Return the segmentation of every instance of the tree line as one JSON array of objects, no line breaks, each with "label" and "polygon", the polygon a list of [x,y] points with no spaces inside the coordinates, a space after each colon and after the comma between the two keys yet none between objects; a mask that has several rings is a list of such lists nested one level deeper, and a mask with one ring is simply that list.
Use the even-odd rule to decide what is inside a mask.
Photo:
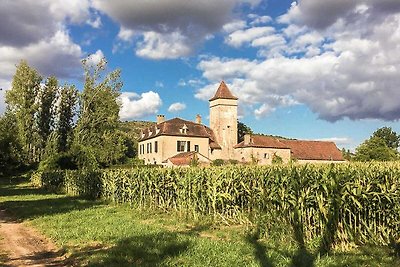
[{"label": "tree line", "polygon": [[83,60],[84,78],[84,84],[82,92],[78,92],[75,85],[66,84],[61,85],[55,76],[44,78],[24,60],[20,62],[13,77],[11,90],[6,91],[6,111],[0,118],[0,176],[23,168],[58,169],[99,168],[125,162],[134,156],[132,152],[135,148],[134,141],[124,132],[119,129],[119,114],[120,105],[118,98],[122,85],[119,69],[106,73],[107,62],[103,59],[96,65],[90,65],[87,60]]}]

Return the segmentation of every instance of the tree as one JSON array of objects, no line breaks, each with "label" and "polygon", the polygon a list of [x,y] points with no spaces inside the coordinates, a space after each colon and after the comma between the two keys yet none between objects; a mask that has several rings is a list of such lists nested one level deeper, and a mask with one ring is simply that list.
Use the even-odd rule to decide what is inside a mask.
[{"label": "tree", "polygon": [[16,115],[15,116],[17,127],[18,138],[23,150],[26,163],[33,163],[38,161],[37,137],[35,134],[35,116],[37,109],[37,104],[36,97],[40,90],[42,78],[37,71],[29,66],[26,61],[21,61],[17,67],[16,72],[13,78],[11,90],[7,91],[6,96],[6,102],[8,105],[9,111]]},{"label": "tree", "polygon": [[354,155],[348,148],[347,150],[344,148],[342,148],[341,153],[342,151],[343,158],[346,160],[351,161]]},{"label": "tree", "polygon": [[43,153],[49,136],[51,132],[54,127],[54,119],[55,111],[53,107],[55,103],[58,87],[58,80],[54,77],[49,77],[46,81],[44,86],[40,89],[37,104],[38,106],[36,118],[37,124],[38,141],[38,145],[40,150],[40,159]]},{"label": "tree", "polygon": [[386,144],[389,148],[396,149],[399,147],[400,143],[400,135],[393,131],[391,127],[383,127],[378,129],[373,133],[372,137],[378,137],[384,140]]},{"label": "tree", "polygon": [[101,165],[106,166],[117,162],[125,155],[124,150],[123,139],[117,130],[119,123],[119,113],[120,105],[118,98],[122,84],[120,80],[120,70],[112,71],[103,78],[101,76],[106,67],[106,62],[103,58],[96,66],[90,66],[85,59],[83,62],[85,73],[85,82],[83,91],[80,95],[80,105],[79,118],[75,129],[74,140],[74,149],[83,151],[82,155],[92,162],[88,165],[93,167],[93,158]]},{"label": "tree", "polygon": [[70,148],[69,140],[72,140],[73,126],[73,119],[76,113],[76,108],[78,96],[78,92],[75,86],[64,85],[59,92],[59,104],[56,113],[56,127],[55,132],[57,133],[58,141],[58,148],[59,152],[65,152]]},{"label": "tree", "polygon": [[238,139],[238,143],[242,142],[244,139],[245,134],[253,134],[253,132],[251,128],[243,123],[239,121],[237,121]]},{"label": "tree", "polygon": [[4,115],[0,117],[0,170],[0,176],[7,174],[17,168],[21,165],[21,159],[22,153],[19,141],[16,135],[17,129],[16,119],[13,113],[7,111]]},{"label": "tree", "polygon": [[356,149],[355,160],[362,161],[369,161],[373,160],[384,161],[397,160],[397,152],[393,149],[387,146],[385,140],[379,137],[375,136],[371,136],[369,139],[364,142],[358,147]]}]

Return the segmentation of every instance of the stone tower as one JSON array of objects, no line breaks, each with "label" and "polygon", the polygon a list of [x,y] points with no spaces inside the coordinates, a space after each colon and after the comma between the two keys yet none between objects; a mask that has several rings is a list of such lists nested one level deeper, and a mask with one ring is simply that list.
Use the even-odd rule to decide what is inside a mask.
[{"label": "stone tower", "polygon": [[217,157],[224,159],[234,159],[234,147],[237,143],[237,114],[238,98],[233,95],[228,88],[223,80],[220,84],[218,89],[214,96],[209,100],[210,104],[210,128],[213,130],[218,143],[221,147],[221,154]]}]

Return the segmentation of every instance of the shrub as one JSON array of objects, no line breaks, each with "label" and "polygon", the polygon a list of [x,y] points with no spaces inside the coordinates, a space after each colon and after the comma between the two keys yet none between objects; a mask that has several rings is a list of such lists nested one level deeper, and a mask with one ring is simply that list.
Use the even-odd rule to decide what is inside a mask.
[{"label": "shrub", "polygon": [[221,166],[225,164],[225,161],[222,159],[216,159],[212,161],[212,166]]}]

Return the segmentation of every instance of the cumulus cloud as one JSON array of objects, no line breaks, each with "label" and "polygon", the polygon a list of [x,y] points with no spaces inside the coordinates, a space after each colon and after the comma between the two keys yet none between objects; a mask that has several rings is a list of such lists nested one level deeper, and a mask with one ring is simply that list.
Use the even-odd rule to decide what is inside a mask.
[{"label": "cumulus cloud", "polygon": [[95,53],[88,56],[87,59],[86,63],[90,66],[95,66],[100,63],[100,61],[104,58],[104,54],[103,54],[102,50],[97,50]]},{"label": "cumulus cloud", "polygon": [[173,113],[181,111],[185,109],[186,108],[186,104],[184,103],[177,102],[172,104],[171,104],[168,109],[168,111]]},{"label": "cumulus cloud", "polygon": [[[302,0],[297,4],[293,4],[288,13],[279,18],[279,23],[288,23],[269,32],[251,35],[251,28],[249,27],[236,31],[246,37],[236,38],[236,42],[231,42],[231,46],[250,45],[258,49],[259,58],[255,60],[240,58],[231,59],[215,57],[203,58],[197,68],[203,72],[203,77],[209,81],[209,85],[205,86],[197,91],[196,98],[206,99],[216,90],[215,83],[223,79],[228,80],[233,91],[242,99],[242,103],[252,109],[256,116],[267,114],[280,106],[299,104],[305,104],[321,118],[330,121],[335,121],[346,117],[354,120],[367,118],[389,120],[400,120],[400,92],[397,87],[400,82],[400,54],[398,53],[400,40],[400,2],[391,0],[381,1],[370,0],[348,1],[331,1],[327,3],[314,0]],[[228,37],[234,35],[234,30]]]},{"label": "cumulus cloud", "polygon": [[196,1],[166,0],[162,1],[150,0],[127,1],[123,0],[110,1],[102,0],[93,0],[93,6],[120,24],[121,29],[118,37],[122,40],[131,40],[135,36],[139,37],[135,44],[137,56],[155,59],[176,58],[189,55],[198,46],[205,40],[211,36],[216,32],[220,31],[224,25],[234,20],[233,15],[234,8],[244,3],[256,6],[261,0],[224,0],[218,1],[200,0]]},{"label": "cumulus cloud", "polygon": [[22,0],[18,1],[0,1],[0,45],[20,47],[39,42],[43,39],[53,36],[56,31],[60,30],[60,25],[65,22],[74,23],[74,24],[83,23],[90,18],[89,8],[90,4],[89,0],[74,0],[70,1],[56,0],[45,0],[39,1]]},{"label": "cumulus cloud", "polygon": [[156,59],[173,59],[182,56],[186,56],[190,54],[191,50],[190,46],[187,42],[187,38],[179,32],[175,32],[164,34],[157,33],[157,32],[150,31],[143,33],[143,41],[138,42],[137,46],[136,55],[147,58]]},{"label": "cumulus cloud", "polygon": [[135,93],[131,92],[125,92],[121,94],[120,99],[122,106],[119,115],[122,120],[139,119],[147,116],[156,114],[161,106],[162,105],[162,101],[158,93],[152,91],[148,91],[139,95]]}]

